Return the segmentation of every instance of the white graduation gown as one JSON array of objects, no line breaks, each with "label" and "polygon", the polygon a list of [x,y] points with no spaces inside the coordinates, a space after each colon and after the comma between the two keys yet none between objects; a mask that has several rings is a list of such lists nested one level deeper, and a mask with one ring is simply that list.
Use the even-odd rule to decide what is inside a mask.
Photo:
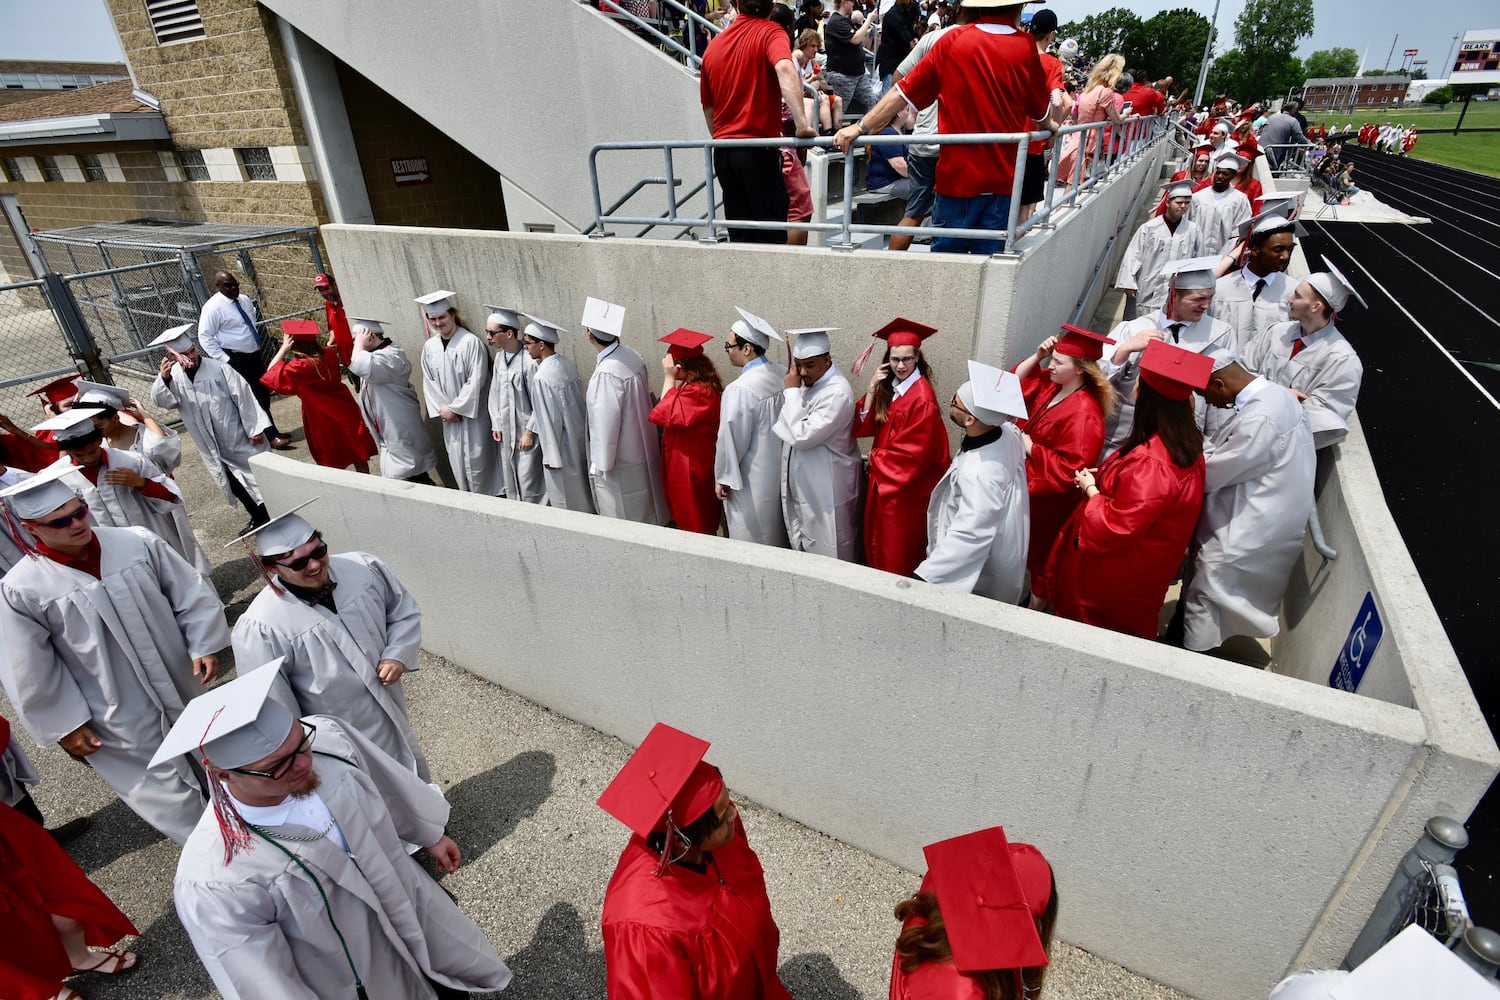
[{"label": "white graduation gown", "polygon": [[[15,565],[26,557],[11,536],[10,531],[0,524],[0,575],[8,571]],[[6,467],[0,474],[0,489],[14,485],[31,477],[32,473],[15,467]],[[30,542],[30,535],[16,523],[13,528],[21,533]]]},{"label": "white graduation gown", "polygon": [[[1101,460],[1118,450],[1128,438],[1133,428],[1134,400],[1139,374],[1139,363],[1142,352],[1131,353],[1121,365],[1115,365],[1110,358],[1115,346],[1105,344],[1105,352],[1098,365],[1117,391],[1118,397],[1115,411],[1106,418],[1105,442]],[[1184,326],[1178,333],[1177,347],[1200,353],[1212,345],[1233,349],[1233,332],[1228,324],[1206,312],[1198,322]],[[1168,334],[1166,342],[1173,343],[1167,327],[1173,323],[1161,311],[1119,324],[1109,335],[1118,345],[1145,330],[1159,329]]]},{"label": "white graduation gown", "polygon": [[421,610],[387,565],[368,553],[352,552],[329,557],[329,577],[337,586],[333,594],[337,615],[318,605],[310,605],[286,590],[279,594],[269,586],[257,595],[235,625],[232,636],[236,662],[242,669],[253,668],[281,656],[287,658],[281,669],[297,701],[286,706],[295,714],[327,714],[339,716],[404,766],[413,769],[424,781],[430,780],[427,763],[409,721],[401,681],[385,686],[376,673],[380,660],[397,660],[409,671],[417,670],[421,633]]},{"label": "white graduation gown", "polygon": [[442,337],[434,335],[426,340],[421,351],[422,383],[429,417],[438,417],[443,406],[462,418],[457,422],[441,422],[444,443],[457,489],[494,496],[501,491],[501,475],[492,440],[489,414],[485,405],[489,374],[488,348],[466,328],[459,327],[444,347]]},{"label": "white graduation gown", "polygon": [[[1347,419],[1355,409],[1362,380],[1362,365],[1354,349],[1332,323],[1313,334],[1304,335],[1297,320],[1272,327],[1246,345],[1242,358],[1250,369],[1276,383],[1300,391],[1308,397],[1301,403],[1307,414],[1316,447],[1320,449],[1343,440],[1348,431]],[[1290,356],[1299,336],[1305,344],[1295,359]]]},{"label": "white graduation gown", "polygon": [[928,510],[928,554],[914,574],[934,585],[984,596],[1013,605],[1022,597],[1029,541],[1030,515],[1024,449],[1018,427],[1008,421],[997,440],[957,454],[932,494]]},{"label": "white graduation gown", "polygon": [[17,741],[14,730],[0,755],[0,802],[13,807],[28,792],[25,786],[40,784],[40,776]]},{"label": "white graduation gown", "polygon": [[1136,291],[1136,315],[1145,315],[1165,307],[1170,278],[1162,272],[1166,264],[1174,260],[1194,258],[1205,254],[1203,231],[1185,215],[1174,230],[1170,230],[1162,217],[1152,218],[1137,229],[1127,247],[1118,270],[1115,284],[1118,288]]},{"label": "white graduation gown", "polygon": [[[136,424],[125,427],[131,434],[125,450],[141,455],[151,461],[156,467],[175,479],[175,471],[180,467],[182,460],[182,446],[180,436],[169,428],[163,428],[166,434],[158,434],[150,430],[143,424]],[[197,542],[185,502],[173,505],[171,515],[176,525],[176,533],[180,539],[190,539],[196,555],[188,557],[198,571],[207,578],[211,575],[212,565]],[[182,553],[185,546],[177,549]]]},{"label": "white graduation gown", "polygon": [[762,359],[747,365],[736,380],[725,387],[721,401],[720,420],[715,459],[715,481],[732,491],[724,502],[728,537],[786,548],[789,543],[781,501],[781,444],[773,429],[783,403],[785,368]]},{"label": "white graduation gown", "polygon": [[489,392],[488,408],[493,430],[502,434],[497,449],[501,466],[505,497],[531,503],[541,503],[546,496],[542,470],[541,451],[535,444],[528,450],[521,450],[520,444],[523,433],[527,430],[533,409],[531,388],[537,366],[524,349],[519,349],[508,361],[503,349],[495,354]]},{"label": "white graduation gown", "polygon": [[596,367],[588,383],[587,402],[589,474],[596,508],[600,515],[658,525],[666,525],[670,517],[663,492],[659,435],[648,417],[653,407],[646,365],[640,355],[620,342],[599,353]]},{"label": "white graduation gown", "polygon": [[[175,907],[197,953],[225,1000],[341,1000],[355,996],[351,959],[371,1000],[424,1000],[435,996],[428,979],[460,991],[486,992],[504,989],[512,975],[482,932],[406,850],[402,841],[431,846],[441,837],[450,809],[441,794],[334,717],[312,716],[305,720],[318,728],[313,760],[321,785],[315,794],[326,804],[348,846],[348,855],[329,838],[279,842],[298,857],[307,871],[259,834],[226,865],[222,838],[213,809],[205,810],[182,853],[174,881]],[[267,832],[305,838],[320,832],[293,825],[265,828]]]},{"label": "white graduation gown", "polygon": [[229,504],[237,504],[224,467],[228,466],[254,502],[262,503],[262,497],[249,464],[251,456],[269,450],[269,442],[263,438],[260,444],[251,444],[250,438],[266,434],[271,425],[270,417],[257,405],[248,383],[232,368],[209,357],[201,357],[195,377],[189,378],[180,365],[173,366],[169,380],[158,375],[152,387],[151,400],[157,407],[178,410],[187,429],[197,446],[203,462]]},{"label": "white graduation gown", "polygon": [[202,791],[185,759],[148,769],[147,765],[186,702],[202,690],[192,671],[192,660],[221,651],[230,641],[223,608],[214,590],[168,544],[144,528],[94,528],[101,547],[100,580],[46,558],[25,559],[0,580],[0,638],[8,655],[0,658],[0,678],[26,729],[41,745],[53,744],[87,723],[104,745],[86,760],[132,810],[173,841],[183,844],[203,809]]},{"label": "white graduation gown", "polygon": [[372,352],[356,351],[352,355],[347,369],[361,380],[358,400],[363,420],[380,449],[380,469],[383,477],[405,479],[427,471],[437,465],[437,456],[430,437],[424,425],[421,407],[410,381],[412,367],[403,349],[394,343],[388,343]]},{"label": "white graduation gown", "polygon": [[1315,447],[1305,412],[1288,389],[1259,378],[1259,388],[1205,445],[1206,474],[1203,508],[1195,533],[1196,556],[1184,593],[1186,649],[1201,651],[1216,648],[1232,636],[1270,637],[1279,633],[1279,612],[1290,574],[1303,550],[1305,528],[1314,504]]},{"label": "white graduation gown", "polygon": [[1233,348],[1238,354],[1248,341],[1272,326],[1289,320],[1288,301],[1296,286],[1283,271],[1267,276],[1267,284],[1258,298],[1253,298],[1253,284],[1247,284],[1247,270],[1240,268],[1218,279],[1215,296],[1210,311],[1213,316],[1228,323],[1234,334]]},{"label": "white graduation gown", "polygon": [[1237,240],[1240,226],[1253,216],[1252,206],[1246,195],[1233,186],[1221,197],[1217,197],[1211,185],[1193,194],[1187,217],[1202,231],[1203,255],[1223,254]]},{"label": "white graduation gown", "polygon": [[851,387],[835,364],[810,388],[783,388],[783,407],[772,430],[782,442],[781,494],[785,521],[791,548],[855,562],[860,544],[860,504],[862,460],[853,435],[855,400]]},{"label": "white graduation gown", "polygon": [[572,360],[566,356],[554,354],[540,361],[533,382],[533,413],[528,428],[536,434],[543,465],[544,484],[548,504],[553,507],[592,514],[596,512],[588,474],[588,429],[582,381]]}]

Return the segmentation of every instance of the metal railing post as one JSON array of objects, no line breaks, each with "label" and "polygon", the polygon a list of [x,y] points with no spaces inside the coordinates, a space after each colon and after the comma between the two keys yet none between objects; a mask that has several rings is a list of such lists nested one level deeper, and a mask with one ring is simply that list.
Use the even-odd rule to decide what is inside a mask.
[{"label": "metal railing post", "polygon": [[715,175],[712,146],[705,145],[704,149],[705,161],[705,177],[706,211],[705,220],[707,231],[705,236],[700,238],[700,242],[716,243],[721,241],[716,231],[715,224],[715,210],[714,181]]},{"label": "metal railing post", "polygon": [[856,145],[865,145],[862,138],[850,146],[849,152],[846,154],[843,175],[843,221],[839,241],[833,245],[835,249],[850,251],[854,249],[852,234],[852,224],[854,208],[853,199],[854,176],[856,172],[854,161],[854,150]]},{"label": "metal railing post", "polygon": [[1416,845],[1407,852],[1343,962],[1342,968],[1352,969],[1367,959],[1399,929],[1412,909],[1424,877],[1431,866],[1449,864],[1457,852],[1468,845],[1468,834],[1459,821],[1440,816],[1430,819]]},{"label": "metal railing post", "polygon": [[61,329],[71,355],[85,365],[90,380],[109,383],[108,369],[101,358],[97,345],[82,316],[75,298],[61,275],[50,270],[41,277],[44,294]]},{"label": "metal railing post", "polygon": [[597,163],[598,148],[590,149],[588,165],[593,192],[593,198],[596,215],[594,232],[589,235],[602,237],[610,235],[604,227],[603,219],[605,215],[602,204],[602,196],[599,181]]},{"label": "metal railing post", "polygon": [[676,187],[672,151],[671,147],[664,147],[663,151],[665,159],[667,195],[668,199],[669,218],[676,220],[678,211],[675,187]]},{"label": "metal railing post", "polygon": [[1027,157],[1029,156],[1029,142],[1020,142],[1018,146],[1014,167],[1012,187],[1009,201],[1006,234],[1001,253],[1014,253],[1013,247],[1017,237],[1016,232],[1019,220],[1021,194]]}]

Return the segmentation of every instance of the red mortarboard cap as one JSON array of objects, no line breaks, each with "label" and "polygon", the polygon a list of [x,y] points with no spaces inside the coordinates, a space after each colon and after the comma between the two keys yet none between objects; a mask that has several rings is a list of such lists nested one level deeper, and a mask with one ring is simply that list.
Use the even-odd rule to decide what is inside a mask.
[{"label": "red mortarboard cap", "polygon": [[1071,324],[1063,324],[1060,329],[1061,337],[1054,350],[1061,353],[1080,360],[1097,361],[1102,357],[1105,344],[1114,344],[1114,341],[1102,335]]},{"label": "red mortarboard cap", "polygon": [[686,826],[699,818],[710,809],[722,790],[723,783],[716,770],[702,759],[710,746],[708,742],[659,722],[597,800],[599,806],[643,838],[662,827],[663,820],[669,812],[675,826]]},{"label": "red mortarboard cap", "polygon": [[1031,845],[1008,843],[1002,827],[993,827],[923,847],[929,870],[923,887],[930,885],[939,902],[956,970],[966,972],[1046,966],[1049,960],[1035,923],[1050,902],[1051,874],[1045,858]]},{"label": "red mortarboard cap", "polygon": [[890,347],[903,346],[919,347],[923,341],[937,332],[937,328],[903,318],[896,318],[881,328],[874,332],[873,336],[887,341]]},{"label": "red mortarboard cap", "polygon": [[308,320],[286,320],[281,323],[282,331],[294,341],[316,342],[321,334],[321,330],[316,322]]},{"label": "red mortarboard cap", "polygon": [[76,395],[77,389],[75,382],[83,376],[79,374],[74,374],[54,380],[26,394],[32,396],[39,396],[44,394],[49,402],[56,404],[66,401]]},{"label": "red mortarboard cap", "polygon": [[678,361],[691,356],[701,356],[703,353],[702,346],[714,338],[710,335],[685,328],[679,328],[664,336],[658,340],[669,345],[669,354]]},{"label": "red mortarboard cap", "polygon": [[318,273],[313,280],[313,285],[315,289],[330,288],[333,283],[331,278],[325,273]]},{"label": "red mortarboard cap", "polygon": [[1202,389],[1206,387],[1213,370],[1213,358],[1161,341],[1151,341],[1140,359],[1140,378],[1161,395],[1174,400],[1188,400],[1194,389]]}]

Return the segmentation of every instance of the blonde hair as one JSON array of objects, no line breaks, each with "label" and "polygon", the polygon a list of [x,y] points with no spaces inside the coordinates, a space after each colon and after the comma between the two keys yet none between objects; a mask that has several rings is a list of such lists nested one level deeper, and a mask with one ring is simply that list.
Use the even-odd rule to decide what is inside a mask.
[{"label": "blonde hair", "polygon": [[812,45],[816,47],[821,45],[821,41],[820,37],[816,31],[810,28],[803,30],[797,39],[795,48],[800,49]]},{"label": "blonde hair", "polygon": [[1112,90],[1124,70],[1125,62],[1123,55],[1116,53],[1111,53],[1100,59],[1095,65],[1090,74],[1084,89],[1089,91],[1097,86],[1103,86]]}]

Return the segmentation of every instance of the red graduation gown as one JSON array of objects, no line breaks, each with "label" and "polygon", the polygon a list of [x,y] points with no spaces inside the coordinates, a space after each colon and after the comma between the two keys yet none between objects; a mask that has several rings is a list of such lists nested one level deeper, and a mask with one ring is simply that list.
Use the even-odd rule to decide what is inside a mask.
[{"label": "red graduation gown", "polygon": [[1049,410],[1046,405],[1060,391],[1047,372],[1039,368],[1021,380],[1029,419],[1017,425],[1032,438],[1032,451],[1026,462],[1027,480],[1031,514],[1030,541],[1027,562],[1033,592],[1046,599],[1053,596],[1048,582],[1047,561],[1059,533],[1083,498],[1073,479],[1077,469],[1092,467],[1103,448],[1105,429],[1103,413],[1097,401],[1083,386]]},{"label": "red graduation gown", "polygon": [[[909,973],[901,971],[899,955],[893,955],[889,994],[889,1000],[986,1000],[982,989],[973,978],[957,970],[951,961],[925,962]],[[910,917],[902,924],[902,931],[912,926],[925,925],[925,921],[918,917]]]},{"label": "red graduation gown", "polygon": [[930,496],[950,464],[949,446],[944,421],[929,379],[919,378],[905,394],[893,400],[885,423],[876,425],[873,409],[856,421],[856,437],[875,437],[870,455],[863,529],[866,561],[870,567],[909,577],[927,554],[926,520]]},{"label": "red graduation gown", "polygon": [[720,525],[722,506],[716,495],[714,466],[722,393],[703,382],[679,383],[668,391],[649,413],[649,420],[663,428],[662,449],[662,471],[664,492],[670,513],[679,529],[715,535]]},{"label": "red graduation gown", "polygon": [[1111,456],[1095,479],[1100,492],[1081,505],[1060,534],[1049,565],[1055,610],[1059,616],[1155,640],[1165,594],[1181,566],[1201,511],[1206,464],[1201,456],[1188,469],[1176,466],[1158,436],[1127,454]]},{"label": "red graduation gown", "polygon": [[659,857],[640,836],[632,836],[606,889],[602,921],[608,1000],[792,1000],[776,973],[779,931],[772,917],[760,862],[746,841],[743,826],[737,817],[734,840],[714,853],[704,875],[678,864],[658,876]]},{"label": "red graduation gown", "polygon": [[[26,440],[8,433],[0,433],[0,464],[8,468],[16,468],[31,472],[37,472],[56,461],[59,453],[55,448],[49,449],[39,447]],[[52,441],[54,436],[53,431],[42,431],[35,436],[40,440]]]},{"label": "red graduation gown", "polygon": [[352,356],[353,343],[352,332],[344,307],[325,300],[325,309],[326,323],[332,346],[335,350],[341,364],[347,366]]},{"label": "red graduation gown", "polygon": [[314,462],[327,467],[340,468],[366,461],[376,453],[376,447],[367,430],[357,405],[341,379],[337,356],[332,348],[324,347],[320,358],[289,357],[272,367],[261,379],[262,383],[275,392],[284,396],[296,396],[301,402],[304,434]]}]

